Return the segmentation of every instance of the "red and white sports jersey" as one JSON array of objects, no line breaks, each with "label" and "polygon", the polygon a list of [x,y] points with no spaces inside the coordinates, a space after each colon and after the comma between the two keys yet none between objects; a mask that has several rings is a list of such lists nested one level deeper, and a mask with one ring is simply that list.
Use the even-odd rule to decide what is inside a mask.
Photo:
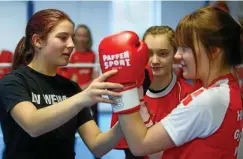
[{"label": "red and white sports jersey", "polygon": [[[181,77],[178,77],[174,74],[171,82],[169,86],[164,90],[162,92],[154,93],[148,90],[145,95],[144,100],[146,103],[147,107],[150,112],[152,116],[151,118],[155,124],[159,122],[170,113],[175,108],[180,104],[181,100],[185,98],[186,96],[199,88],[199,84],[195,85],[196,84],[193,85],[189,84],[186,80]],[[154,156],[158,156],[160,154],[158,154]],[[147,155],[145,158],[148,159]],[[151,156],[148,158],[152,158]],[[159,158],[157,157],[156,157],[154,158]]]},{"label": "red and white sports jersey", "polygon": [[154,93],[149,90],[146,93],[144,100],[152,116],[152,119],[154,123],[160,122],[161,118],[162,119],[170,113],[173,109],[177,107],[181,100],[185,98],[186,96],[194,91],[199,88],[194,85],[189,84],[185,79],[178,77],[174,74],[171,82],[169,86],[164,90],[162,92]]},{"label": "red and white sports jersey", "polygon": [[[77,82],[80,86],[89,83],[92,79],[92,74],[93,68],[89,67],[91,68],[70,68],[71,74],[73,74],[77,75]],[[94,64],[95,62],[95,53],[91,51],[87,52],[81,52],[75,51],[71,56],[70,63],[89,63]]]},{"label": "red and white sports jersey", "polygon": [[162,158],[165,159],[236,159],[238,150],[239,143],[241,136],[243,112],[242,109],[242,102],[240,90],[237,79],[231,74],[227,74],[213,81],[211,85],[207,88],[202,87],[186,97],[181,102],[168,116],[161,120],[161,123],[164,127],[176,146],[176,147],[164,151]]},{"label": "red and white sports jersey", "polygon": [[[180,102],[187,94],[189,94],[195,90],[199,88],[200,87],[196,87],[196,85],[192,85],[185,81],[184,79],[173,74],[172,80],[168,87],[166,89],[161,92],[157,93],[153,93],[148,90],[145,95],[144,100],[146,103],[148,109],[152,116],[151,119],[152,119],[154,123],[158,122],[171,112]],[[121,149],[128,148],[128,144],[127,144],[125,139],[123,139],[117,144],[116,149]],[[113,115],[111,124],[112,126],[117,122],[118,118],[117,116]]]},{"label": "red and white sports jersey", "polygon": [[[1,52],[0,53],[0,63],[12,63],[13,55],[11,52],[4,50]],[[5,67],[7,68],[0,68],[0,80],[6,73],[10,72],[11,68],[9,67]]]}]

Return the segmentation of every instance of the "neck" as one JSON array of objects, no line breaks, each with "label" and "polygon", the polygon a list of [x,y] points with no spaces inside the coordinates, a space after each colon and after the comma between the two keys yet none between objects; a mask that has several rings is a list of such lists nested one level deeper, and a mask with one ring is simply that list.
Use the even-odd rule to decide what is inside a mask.
[{"label": "neck", "polygon": [[169,85],[171,81],[173,76],[172,77],[172,73],[167,74],[169,75],[158,76],[154,76],[153,80],[150,86],[150,90],[151,89],[156,91],[161,90],[165,88]]},{"label": "neck", "polygon": [[28,66],[36,71],[48,76],[55,76],[56,74],[57,68],[58,67],[54,65],[50,65],[47,61],[46,63],[46,60],[41,58],[42,57],[36,57],[36,55]]},{"label": "neck", "polygon": [[[200,78],[204,85],[204,87],[208,87],[213,81],[219,77],[227,74],[230,73],[230,68],[228,67],[223,67],[223,68],[219,70],[215,69],[211,69],[208,75],[208,76]],[[216,68],[218,67],[213,67]]]}]

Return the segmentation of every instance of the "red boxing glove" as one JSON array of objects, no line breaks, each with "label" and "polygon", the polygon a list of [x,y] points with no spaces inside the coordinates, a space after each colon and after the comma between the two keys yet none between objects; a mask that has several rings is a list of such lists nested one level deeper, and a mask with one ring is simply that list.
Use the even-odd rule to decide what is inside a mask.
[{"label": "red boxing glove", "polygon": [[[118,69],[118,73],[106,80],[109,82],[120,83],[124,85],[124,90],[121,90],[122,97],[118,98],[114,98],[118,103],[113,105],[113,113],[127,113],[139,110],[140,104],[138,95],[137,82],[142,76],[144,72],[144,69],[147,64],[148,60],[148,50],[147,45],[143,42],[139,41],[139,37],[136,33],[129,31],[124,31],[118,34],[114,34],[104,38],[101,42],[99,46],[99,60],[102,72],[103,73],[113,69]],[[108,97],[112,99],[114,97]]]}]

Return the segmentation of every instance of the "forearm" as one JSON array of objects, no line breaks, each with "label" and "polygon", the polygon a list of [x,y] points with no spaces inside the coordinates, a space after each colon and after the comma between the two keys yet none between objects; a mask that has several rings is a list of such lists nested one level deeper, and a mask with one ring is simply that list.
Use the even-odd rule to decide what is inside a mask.
[{"label": "forearm", "polygon": [[80,98],[80,96],[76,95],[74,95],[74,96],[59,103],[51,105],[47,107],[38,110],[33,113],[30,117],[29,124],[29,128],[34,136],[38,136],[44,134],[57,128],[62,125],[68,121],[80,112],[81,109],[83,108],[81,104],[76,101],[80,101],[76,98]]},{"label": "forearm", "polygon": [[100,157],[102,156],[114,148],[123,137],[123,134],[119,124],[117,124],[114,126],[108,131],[104,133],[99,133],[101,134],[97,135],[95,145],[93,149],[94,154],[98,157]]},{"label": "forearm", "polygon": [[134,155],[143,155],[148,153],[144,152],[142,151],[148,148],[144,148],[144,141],[146,136],[147,130],[141,117],[138,111],[135,113],[129,114],[119,115],[119,122],[121,126],[121,128],[123,132],[130,149]]}]

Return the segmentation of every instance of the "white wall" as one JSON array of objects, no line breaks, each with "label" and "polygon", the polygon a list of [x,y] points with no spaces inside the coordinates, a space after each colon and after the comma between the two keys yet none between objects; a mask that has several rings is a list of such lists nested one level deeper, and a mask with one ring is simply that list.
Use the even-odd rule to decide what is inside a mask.
[{"label": "white wall", "polygon": [[175,29],[177,25],[180,20],[181,19],[186,15],[190,13],[199,8],[204,6],[204,2],[202,1],[163,1],[162,4],[162,25],[167,25],[174,29]]},{"label": "white wall", "polygon": [[238,20],[239,16],[238,18],[239,15],[243,16],[243,5],[242,7],[243,3],[242,1],[230,1],[232,2],[228,2],[228,6],[230,10],[231,15],[235,18],[234,19]]},{"label": "white wall", "polygon": [[2,1],[0,3],[0,15],[1,19],[0,26],[0,36],[1,34],[0,43],[0,50],[4,49],[12,51],[14,51],[16,46],[20,39],[24,36],[25,31],[26,19],[27,21],[26,12],[26,2],[19,2],[9,1],[11,2],[4,1],[6,2]]},{"label": "white wall", "polygon": [[59,9],[62,10],[68,14],[71,18],[74,21],[75,25],[81,24],[85,24],[89,26],[91,30],[93,37],[93,50],[97,52],[98,45],[102,38],[110,34],[110,30],[111,23],[112,21],[110,17],[111,7],[112,2],[108,1],[79,1],[77,2],[73,1],[67,2],[63,1],[57,2],[42,1],[39,1],[35,2],[35,11],[38,11],[42,9],[53,8]]},{"label": "white wall", "polygon": [[112,33],[119,32],[125,30],[135,31],[141,38],[147,28],[153,25],[160,25],[161,23],[161,10],[160,6],[161,6],[159,1],[142,1],[144,2],[136,1],[114,1],[112,7],[112,20],[113,18],[112,25]]},{"label": "white wall", "polygon": [[[128,29],[136,31],[139,34],[140,38],[145,30],[152,25],[168,25],[175,29],[176,25],[182,17],[200,7],[204,6],[204,1],[140,1],[94,1],[36,1],[34,3],[35,11],[39,11],[40,9],[55,8],[65,11],[73,20],[76,24],[83,23],[88,25],[91,29],[94,39],[94,44],[93,48],[97,53],[97,48],[100,41],[106,35],[122,30],[128,30]],[[14,51],[16,45],[22,36],[24,36],[25,27],[27,20],[27,1],[0,1],[0,14],[1,18],[0,33],[3,37],[0,40],[0,50],[5,49],[12,51]],[[243,15],[243,8],[239,9],[239,6],[242,6],[243,2],[232,1],[228,3],[232,15],[237,20],[239,12]]]},{"label": "white wall", "polygon": [[[205,2],[203,1],[163,1],[161,2],[162,6],[162,25],[167,25],[175,29],[179,21],[186,15],[196,10],[205,5]],[[243,2],[237,1],[228,1],[227,4],[230,10],[230,14],[237,20],[238,20],[238,16],[240,13],[243,17]],[[210,4],[214,4],[216,2],[214,1],[210,1]],[[241,7],[241,8],[238,7],[242,6]]]}]

